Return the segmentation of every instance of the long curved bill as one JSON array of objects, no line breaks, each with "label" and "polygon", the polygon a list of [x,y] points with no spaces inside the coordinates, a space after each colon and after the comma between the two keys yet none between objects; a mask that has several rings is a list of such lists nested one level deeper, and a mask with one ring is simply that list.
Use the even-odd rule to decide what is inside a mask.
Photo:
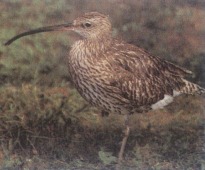
[{"label": "long curved bill", "polygon": [[5,46],[9,45],[16,40],[20,38],[25,36],[39,33],[44,32],[58,31],[62,31],[71,30],[72,28],[72,23],[66,23],[68,24],[63,24],[51,26],[43,27],[28,31],[24,32],[13,37],[4,43]]}]

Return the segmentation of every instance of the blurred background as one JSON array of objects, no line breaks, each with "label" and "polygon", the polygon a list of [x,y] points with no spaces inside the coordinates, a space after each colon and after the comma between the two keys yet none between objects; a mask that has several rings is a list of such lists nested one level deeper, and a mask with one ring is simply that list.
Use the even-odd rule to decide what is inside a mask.
[{"label": "blurred background", "polygon": [[[189,79],[205,88],[205,2],[201,0],[120,0],[43,0],[0,0],[0,90],[0,166],[4,169],[8,168],[47,169],[112,169],[116,161],[123,130],[122,117],[117,115],[101,118],[97,109],[92,107],[81,98],[71,83],[66,64],[66,56],[74,40],[71,34],[64,32],[43,33],[25,37],[16,41],[8,47],[3,46],[3,42],[15,35],[28,30],[44,26],[64,23],[72,20],[86,12],[97,11],[109,15],[113,25],[113,36],[120,36],[126,41],[146,49],[150,53],[170,61],[191,70],[194,74]],[[166,109],[148,113],[144,116],[140,115],[133,115],[132,126],[133,130],[129,139],[124,162],[125,169],[169,169],[204,169],[204,98],[195,96],[181,96]]]}]

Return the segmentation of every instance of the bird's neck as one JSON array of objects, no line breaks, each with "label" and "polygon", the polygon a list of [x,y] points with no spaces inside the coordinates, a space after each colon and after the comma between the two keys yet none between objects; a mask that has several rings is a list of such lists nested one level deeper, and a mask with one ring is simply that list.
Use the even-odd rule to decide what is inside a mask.
[{"label": "bird's neck", "polygon": [[80,40],[74,43],[72,47],[72,51],[73,49],[75,53],[78,54],[88,57],[91,56],[96,56],[96,57],[108,50],[111,45],[112,41],[112,37],[110,36],[102,36],[100,37],[99,37],[87,39]]}]

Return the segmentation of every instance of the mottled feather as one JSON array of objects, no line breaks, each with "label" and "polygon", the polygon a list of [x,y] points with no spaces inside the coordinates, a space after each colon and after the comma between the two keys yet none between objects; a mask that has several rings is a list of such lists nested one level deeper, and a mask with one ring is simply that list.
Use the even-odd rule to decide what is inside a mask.
[{"label": "mottled feather", "polygon": [[150,109],[163,107],[168,104],[173,100],[173,97],[182,93],[192,94],[197,93],[204,93],[204,89],[192,83],[185,80],[185,76],[191,74],[191,71],[182,68],[160,58],[151,55],[143,49],[127,43],[121,40],[113,38],[111,35],[111,24],[107,16],[96,13],[88,13],[74,21],[75,25],[80,25],[81,23],[88,22],[93,25],[91,28],[79,29],[75,31],[84,37],[84,39],[77,42],[72,46],[69,58],[69,67],[72,79],[80,94],[88,101],[92,104],[104,110],[119,113],[128,113],[148,111]]}]

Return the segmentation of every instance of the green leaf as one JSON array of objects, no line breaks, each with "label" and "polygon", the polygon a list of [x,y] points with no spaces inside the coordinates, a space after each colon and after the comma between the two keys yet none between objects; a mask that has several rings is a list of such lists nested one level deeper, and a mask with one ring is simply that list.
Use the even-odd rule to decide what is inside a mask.
[{"label": "green leaf", "polygon": [[114,155],[113,157],[111,152],[106,152],[102,150],[98,152],[98,153],[100,160],[104,163],[102,164],[108,165],[114,162],[116,162],[117,159]]}]

